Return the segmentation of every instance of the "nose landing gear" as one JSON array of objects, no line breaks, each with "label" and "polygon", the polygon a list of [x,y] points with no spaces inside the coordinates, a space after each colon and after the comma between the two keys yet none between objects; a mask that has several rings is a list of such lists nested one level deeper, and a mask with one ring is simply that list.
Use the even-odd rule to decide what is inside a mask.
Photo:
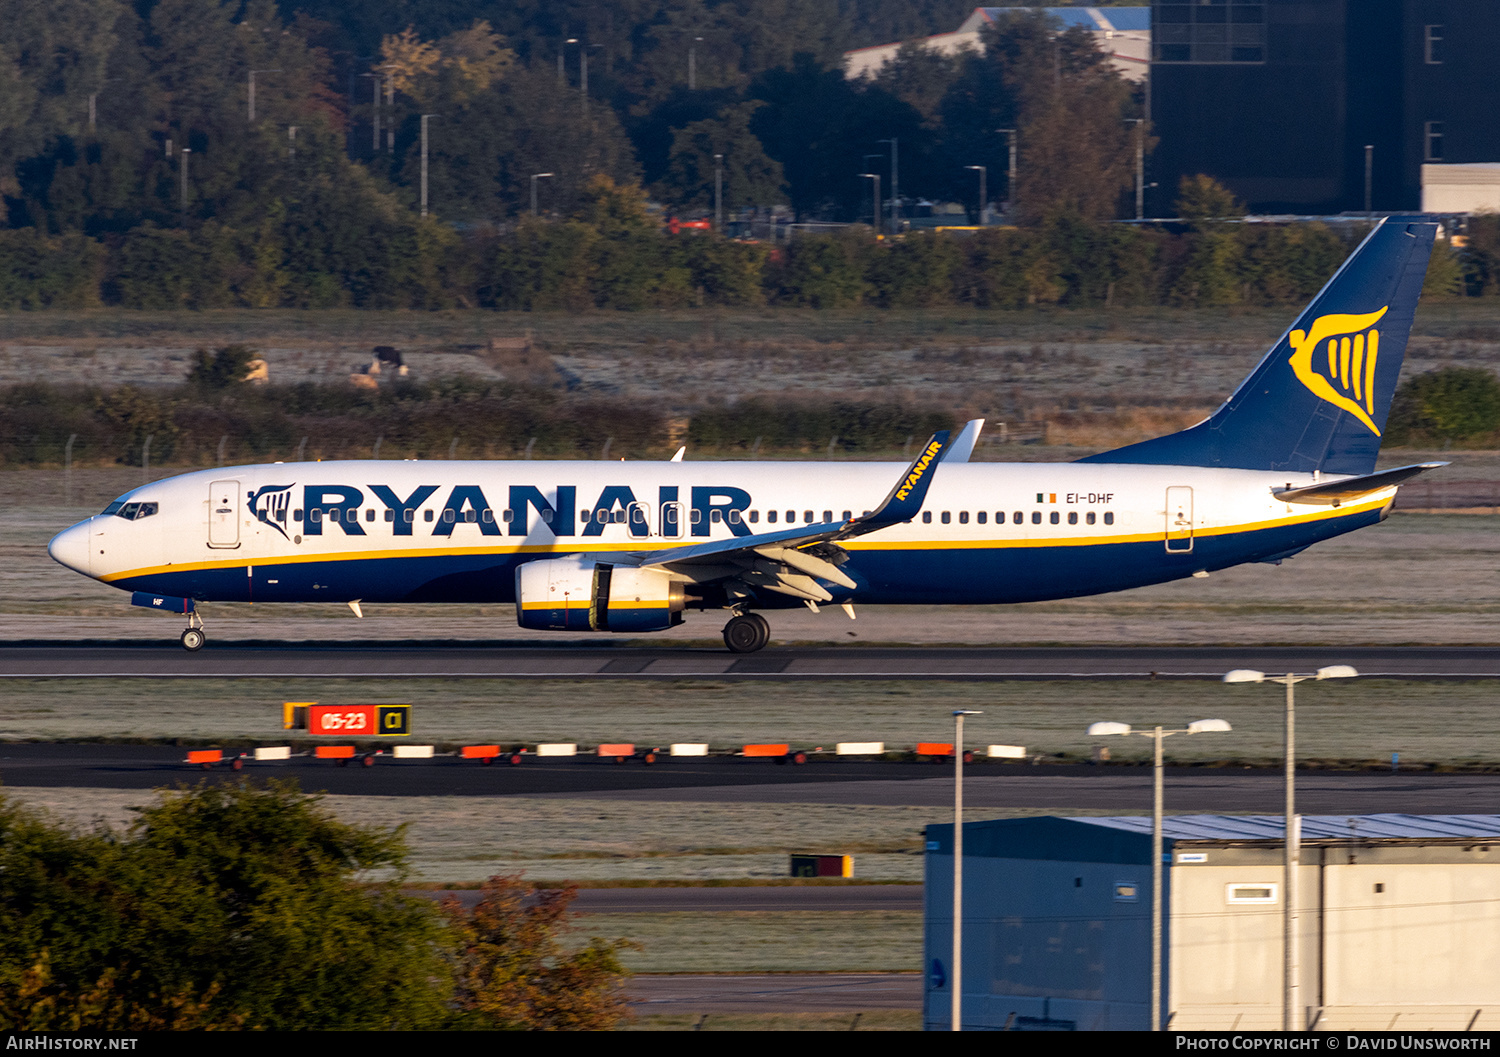
[{"label": "nose landing gear", "polygon": [[180,637],[181,644],[186,650],[194,652],[201,649],[206,642],[206,635],[202,629],[203,621],[196,611],[188,613],[189,625],[182,633]]},{"label": "nose landing gear", "polygon": [[731,652],[743,654],[755,652],[767,645],[770,637],[770,627],[765,618],[754,612],[734,615],[725,626],[722,634],[726,646]]}]

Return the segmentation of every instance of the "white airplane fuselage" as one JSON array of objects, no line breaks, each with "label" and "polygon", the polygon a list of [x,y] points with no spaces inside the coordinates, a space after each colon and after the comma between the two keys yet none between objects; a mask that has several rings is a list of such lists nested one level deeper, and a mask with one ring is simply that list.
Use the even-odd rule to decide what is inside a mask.
[{"label": "white airplane fuselage", "polygon": [[[300,602],[514,602],[517,565],[564,555],[603,560],[858,516],[876,507],[903,465],[890,463],[610,462],[405,462],[343,461],[226,468],[192,473],[143,485],[54,539],[49,552],[62,564],[118,588],[211,601]],[[1283,555],[1382,519],[1396,490],[1390,487],[1337,507],[1280,502],[1271,490],[1314,484],[1315,474],[1148,465],[964,463],[938,466],[920,516],[842,544],[850,558],[841,568],[858,586],[829,588],[834,600],[881,604],[989,604],[1053,599],[1122,590]],[[803,604],[798,598],[765,591],[755,608]]]}]

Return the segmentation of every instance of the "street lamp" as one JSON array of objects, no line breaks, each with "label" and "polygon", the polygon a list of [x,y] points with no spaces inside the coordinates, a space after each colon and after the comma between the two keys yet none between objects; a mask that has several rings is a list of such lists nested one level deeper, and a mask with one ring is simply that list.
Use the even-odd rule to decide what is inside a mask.
[{"label": "street lamp", "polygon": [[872,179],[873,183],[872,210],[872,225],[878,236],[880,226],[880,175],[873,173],[860,173],[859,177]]},{"label": "street lamp", "polygon": [[375,73],[362,73],[359,77],[372,79],[372,154],[378,154],[380,142],[380,75]]},{"label": "street lamp", "polygon": [[961,1010],[962,982],[962,879],[963,857],[963,720],[967,716],[984,714],[974,710],[954,710],[952,714],[955,721],[955,740],[953,748],[955,765],[953,872],[953,922],[951,968],[951,1031],[962,1031]]},{"label": "street lamp", "polygon": [[987,167],[982,165],[966,165],[965,170],[975,170],[979,171],[980,189],[980,199],[979,222],[983,227],[986,223],[987,199]]},{"label": "street lamp", "polygon": [[1274,682],[1286,686],[1284,740],[1285,766],[1284,871],[1284,966],[1283,1031],[1299,1030],[1300,1019],[1296,1013],[1299,973],[1296,939],[1298,909],[1297,870],[1300,864],[1300,820],[1295,812],[1294,774],[1295,770],[1295,713],[1294,686],[1301,681],[1357,677],[1359,673],[1350,665],[1334,665],[1321,668],[1311,674],[1288,673],[1283,676],[1269,676],[1257,670],[1235,669],[1223,676],[1224,683],[1251,683]]},{"label": "street lamp", "polygon": [[721,234],[723,233],[722,211],[722,165],[723,155],[716,152],[714,156],[715,164],[715,231]]},{"label": "street lamp", "polygon": [[420,119],[420,213],[422,217],[426,217],[428,213],[428,127],[429,119],[441,115],[429,114],[421,114]]},{"label": "street lamp", "polygon": [[1127,724],[1115,722],[1096,722],[1087,729],[1090,737],[1134,734],[1154,738],[1154,768],[1152,858],[1152,936],[1151,1031],[1161,1031],[1161,987],[1163,915],[1162,882],[1163,834],[1163,738],[1173,735],[1231,731],[1230,724],[1217,718],[1193,721],[1185,728],[1168,730],[1159,725],[1150,730],[1134,730]]},{"label": "street lamp", "polygon": [[537,215],[537,180],[543,180],[550,175],[556,175],[552,172],[532,172],[531,177],[531,216]]},{"label": "street lamp", "polygon": [[256,115],[256,85],[255,78],[258,73],[283,72],[279,69],[265,69],[263,70],[250,70],[248,80],[248,120],[253,125]]},{"label": "street lamp", "polygon": [[696,66],[695,57],[696,43],[702,42],[704,38],[701,36],[693,37],[693,44],[690,44],[688,62],[688,86],[690,90],[696,90]]},{"label": "street lamp", "polygon": [[180,208],[185,214],[188,204],[188,157],[191,152],[191,148],[183,147],[180,153]]},{"label": "street lamp", "polygon": [[1008,160],[1007,181],[1008,213],[1013,214],[1015,210],[1016,196],[1017,160],[1017,130],[1012,128],[1004,128],[995,130],[1008,136]]},{"label": "street lamp", "polygon": [[891,212],[892,234],[899,234],[899,214],[900,208],[898,174],[898,140],[895,136],[888,139],[881,139],[876,142],[890,144],[890,157],[892,204]]},{"label": "street lamp", "polygon": [[1144,215],[1144,118],[1129,119],[1134,123],[1136,131],[1136,154],[1135,192],[1136,220],[1141,221]]}]

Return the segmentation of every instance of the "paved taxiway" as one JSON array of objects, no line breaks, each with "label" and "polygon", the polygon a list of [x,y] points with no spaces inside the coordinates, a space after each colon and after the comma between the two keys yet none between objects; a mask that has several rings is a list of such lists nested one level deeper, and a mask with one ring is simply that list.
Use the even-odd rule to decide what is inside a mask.
[{"label": "paved taxiway", "polygon": [[0,678],[59,679],[100,678],[491,678],[546,679],[611,678],[640,679],[912,679],[979,680],[1086,678],[1217,678],[1232,668],[1255,668],[1271,672],[1310,671],[1333,660],[1354,665],[1366,676],[1414,679],[1500,678],[1500,649],[1487,647],[1407,647],[916,648],[903,647],[775,648],[743,657],[712,649],[477,644],[465,645],[367,645],[342,642],[295,646],[226,644],[190,654],[176,645],[21,643],[0,647]]},{"label": "paved taxiway", "polygon": [[[208,772],[183,764],[184,749],[153,745],[16,743],[0,746],[0,781],[6,786],[148,789],[201,777],[296,777],[303,788],[343,795],[400,796],[508,796],[733,803],[842,804],[944,808],[952,804],[951,770],[928,763],[816,760],[802,766],[733,757],[617,764],[588,757],[557,761],[528,759],[519,766],[484,766],[451,758],[398,762],[385,757],[369,768],[303,759],[267,764],[247,763],[242,773],[223,768]],[[966,769],[965,802],[974,811],[1011,809],[1146,812],[1151,808],[1151,769],[1142,766],[1034,765],[980,762]],[[1490,814],[1500,811],[1500,774],[1466,774],[1304,771],[1298,775],[1298,806],[1308,814],[1397,812]],[[1168,811],[1279,813],[1283,806],[1282,774],[1276,770],[1223,767],[1168,767],[1166,793]]]}]

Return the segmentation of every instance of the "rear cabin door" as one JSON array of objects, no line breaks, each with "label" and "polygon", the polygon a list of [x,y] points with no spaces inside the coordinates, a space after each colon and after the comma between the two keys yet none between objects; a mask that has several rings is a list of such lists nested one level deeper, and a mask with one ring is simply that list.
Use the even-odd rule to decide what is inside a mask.
[{"label": "rear cabin door", "polygon": [[239,523],[240,488],[238,480],[212,482],[209,500],[209,534],[208,545],[212,548],[233,549],[239,547]]},{"label": "rear cabin door", "polygon": [[1190,553],[1193,548],[1193,489],[1189,486],[1173,486],[1166,489],[1166,504],[1165,547],[1169,553]]}]

